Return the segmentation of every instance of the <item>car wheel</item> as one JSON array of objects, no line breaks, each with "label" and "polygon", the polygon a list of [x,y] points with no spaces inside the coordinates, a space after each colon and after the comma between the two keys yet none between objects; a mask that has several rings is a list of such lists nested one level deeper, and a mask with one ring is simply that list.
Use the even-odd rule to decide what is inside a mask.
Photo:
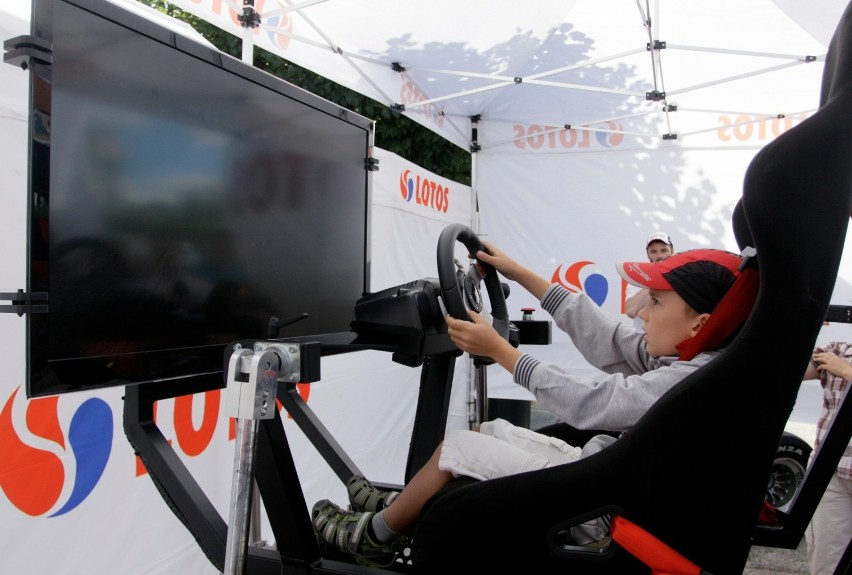
[{"label": "car wheel", "polygon": [[806,442],[797,436],[788,432],[784,432],[776,452],[767,489],[766,501],[779,510],[785,510],[794,497],[803,479],[812,449]]}]

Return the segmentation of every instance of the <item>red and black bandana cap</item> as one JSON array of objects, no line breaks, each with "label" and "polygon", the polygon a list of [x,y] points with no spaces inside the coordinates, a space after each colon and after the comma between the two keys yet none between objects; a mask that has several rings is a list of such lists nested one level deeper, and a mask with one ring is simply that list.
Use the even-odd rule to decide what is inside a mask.
[{"label": "red and black bandana cap", "polygon": [[721,250],[709,249],[698,249],[685,251],[658,262],[627,262],[617,264],[617,270],[624,280],[634,285],[651,289],[675,291],[691,307],[699,313],[711,313],[710,317],[697,335],[682,342],[677,346],[682,360],[690,360],[702,351],[716,349],[724,345],[738,330],[750,313],[755,303],[759,287],[757,267],[747,260],[755,255],[753,248],[746,248],[743,253],[745,257]]},{"label": "red and black bandana cap", "polygon": [[736,280],[742,260],[740,256],[723,250],[709,249],[695,249],[678,253],[658,262],[623,262],[617,264],[617,269],[622,278],[629,283],[641,287],[658,290],[673,290],[692,308],[699,313],[712,313],[722,299]]}]

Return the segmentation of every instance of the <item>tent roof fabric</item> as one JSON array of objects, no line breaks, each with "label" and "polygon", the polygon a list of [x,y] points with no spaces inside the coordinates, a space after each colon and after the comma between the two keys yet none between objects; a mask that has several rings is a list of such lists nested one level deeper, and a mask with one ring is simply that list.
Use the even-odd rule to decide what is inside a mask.
[{"label": "tent roof fabric", "polygon": [[[806,4],[789,0],[722,0],[711,3],[680,2],[675,0],[540,0],[531,5],[509,0],[437,0],[427,3],[386,0],[311,0],[281,4],[255,0],[260,25],[252,29],[241,28],[237,2],[177,0],[173,3],[295,63],[397,109],[462,147],[480,149],[504,146],[529,135],[520,126],[537,126],[535,133],[556,138],[569,127],[603,138],[628,139],[634,148],[681,144],[702,145],[702,135],[718,129],[720,114],[743,123],[764,123],[811,113],[819,103],[816,91],[828,42],[846,2],[842,0],[821,0]],[[477,141],[473,142],[472,127],[478,119]]]}]

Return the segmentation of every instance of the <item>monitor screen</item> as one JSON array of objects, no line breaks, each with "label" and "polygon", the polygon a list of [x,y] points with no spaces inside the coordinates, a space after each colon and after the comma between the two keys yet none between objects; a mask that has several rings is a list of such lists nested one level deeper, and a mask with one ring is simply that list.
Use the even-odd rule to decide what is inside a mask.
[{"label": "monitor screen", "polygon": [[28,314],[28,397],[222,372],[224,345],[237,339],[267,339],[269,320],[308,316],[276,332],[280,338],[348,332],[356,301],[368,290],[370,193],[365,163],[371,143],[372,122],[204,45],[188,40],[103,0],[35,0],[32,34],[50,43],[52,64],[32,63],[28,290],[48,293],[48,312]]}]

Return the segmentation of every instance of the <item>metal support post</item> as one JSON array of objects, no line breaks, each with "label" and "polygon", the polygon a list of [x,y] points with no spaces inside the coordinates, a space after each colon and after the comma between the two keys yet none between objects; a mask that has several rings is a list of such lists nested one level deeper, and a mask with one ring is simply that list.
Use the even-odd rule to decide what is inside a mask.
[{"label": "metal support post", "polygon": [[476,405],[477,409],[477,425],[488,420],[488,406],[487,375],[486,366],[474,361],[475,377],[474,381],[476,389],[477,399]]},{"label": "metal support post", "polygon": [[259,420],[274,418],[276,406],[277,381],[299,381],[299,345],[268,344],[259,342],[254,345],[254,350],[239,348],[232,353],[228,367],[226,394],[226,413],[236,419],[236,436],[225,560],[223,573],[227,575],[242,575],[245,571],[254,480],[254,466]]}]

